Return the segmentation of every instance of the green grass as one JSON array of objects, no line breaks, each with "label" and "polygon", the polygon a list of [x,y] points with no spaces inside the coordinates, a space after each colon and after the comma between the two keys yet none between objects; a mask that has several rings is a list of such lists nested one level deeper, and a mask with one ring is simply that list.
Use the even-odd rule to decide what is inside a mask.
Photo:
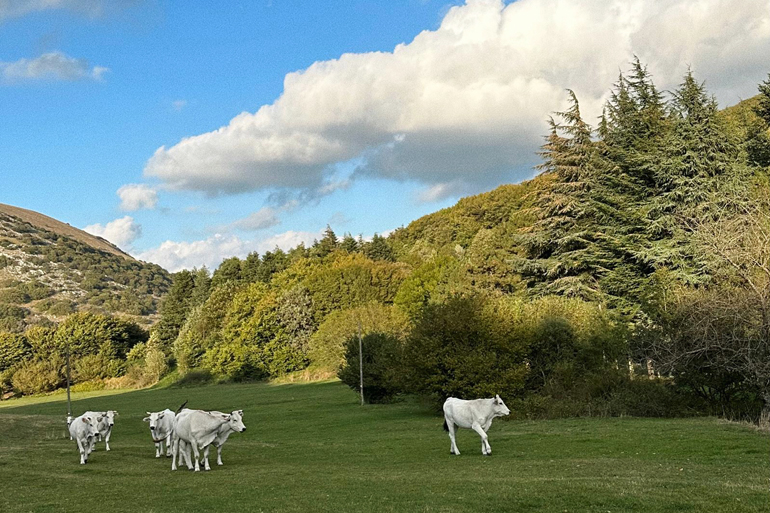
[{"label": "green grass", "polygon": [[[337,382],[315,384],[264,385],[219,385],[186,389],[167,388],[77,399],[72,405],[76,412],[92,409],[116,409],[120,412],[108,454],[100,444],[86,466],[80,466],[76,446],[65,434],[63,397],[50,397],[48,402],[11,401],[0,412],[0,484],[0,511],[122,511],[169,512],[212,511],[404,511],[661,512],[767,512],[770,507],[770,438],[748,428],[711,419],[577,419],[546,421],[496,421],[489,432],[494,455],[482,457],[478,435],[463,429],[457,440],[463,456],[449,456],[449,439],[441,429],[442,419],[416,403],[359,407],[356,394]],[[232,435],[224,450],[224,465],[209,472],[170,471],[170,459],[155,459],[147,425],[141,421],[146,410],[173,409],[189,398],[189,407],[227,411],[243,407],[248,432]]]}]

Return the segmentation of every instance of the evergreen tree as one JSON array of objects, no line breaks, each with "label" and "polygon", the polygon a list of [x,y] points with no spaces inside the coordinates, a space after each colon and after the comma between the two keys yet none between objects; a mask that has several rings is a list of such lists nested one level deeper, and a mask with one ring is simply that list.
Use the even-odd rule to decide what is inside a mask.
[{"label": "evergreen tree", "polygon": [[242,280],[241,267],[241,260],[237,257],[232,257],[222,261],[219,267],[213,272],[211,287],[216,288],[228,282],[239,282]]},{"label": "evergreen tree", "polygon": [[252,283],[258,280],[259,272],[261,265],[261,261],[258,252],[254,251],[249,253],[245,259],[241,263],[241,278],[247,283]]},{"label": "evergreen tree", "polygon": [[193,307],[201,304],[206,301],[209,296],[211,288],[211,278],[208,270],[204,265],[202,268],[193,270],[193,276],[194,285],[193,292],[191,297],[190,304]]},{"label": "evergreen tree", "polygon": [[184,323],[191,306],[191,300],[195,286],[194,274],[186,269],[174,274],[171,288],[162,303],[160,309],[161,317],[153,330],[153,335],[158,341],[161,348],[165,351],[170,348]]},{"label": "evergreen tree", "polygon": [[358,251],[359,247],[357,241],[353,238],[351,234],[346,232],[340,245],[341,249],[349,253],[353,253]]},{"label": "evergreen tree", "polygon": [[759,103],[756,109],[757,115],[761,117],[766,123],[770,125],[770,74],[768,74],[768,79],[763,82],[759,85]]},{"label": "evergreen tree", "polygon": [[324,258],[338,248],[338,241],[336,235],[328,224],[321,240],[314,243],[312,252],[315,257]]},{"label": "evergreen tree", "polygon": [[263,256],[257,275],[257,280],[264,283],[268,283],[272,279],[273,275],[282,271],[288,267],[289,263],[289,256],[284,251],[277,247],[272,251],[267,251]]},{"label": "evergreen tree", "polygon": [[371,241],[364,244],[363,249],[364,255],[373,260],[395,261],[395,258],[392,249],[388,243],[386,238],[375,233]]}]

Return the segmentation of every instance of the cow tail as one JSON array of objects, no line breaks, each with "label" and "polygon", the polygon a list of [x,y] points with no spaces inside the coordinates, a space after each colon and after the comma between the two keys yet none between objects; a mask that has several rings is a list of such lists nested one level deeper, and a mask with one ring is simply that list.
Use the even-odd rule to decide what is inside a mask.
[{"label": "cow tail", "polygon": [[177,415],[184,409],[187,404],[189,400],[186,400],[177,410],[175,414]]},{"label": "cow tail", "polygon": [[444,431],[448,432],[449,430],[449,428],[446,420],[445,418],[443,425],[443,427]]}]

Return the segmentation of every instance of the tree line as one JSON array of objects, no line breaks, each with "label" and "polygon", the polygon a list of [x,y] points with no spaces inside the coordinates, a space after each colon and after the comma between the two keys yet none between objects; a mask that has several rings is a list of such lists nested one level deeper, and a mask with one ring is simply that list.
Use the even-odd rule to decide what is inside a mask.
[{"label": "tree line", "polygon": [[[755,417],[770,404],[770,241],[770,77],[759,86],[759,95],[723,111],[690,70],[675,91],[662,93],[638,58],[620,75],[595,126],[584,120],[576,94],[568,92],[569,108],[554,115],[541,150],[541,174],[533,180],[462,200],[456,206],[422,218],[388,236],[365,241],[347,234],[340,238],[329,228],[315,244],[225,260],[212,274],[205,269],[177,272],[160,308],[161,318],[144,338],[134,338],[128,352],[97,352],[121,362],[113,373],[117,377],[134,368],[154,377],[174,368],[180,375],[238,380],[300,375],[307,377],[338,376],[353,388],[358,388],[358,336],[362,336],[365,392],[369,401],[389,401],[416,392],[439,402],[448,396],[475,397],[500,393],[513,410],[527,416],[606,414],[667,415],[710,413]],[[21,368],[22,356],[4,369]]]}]

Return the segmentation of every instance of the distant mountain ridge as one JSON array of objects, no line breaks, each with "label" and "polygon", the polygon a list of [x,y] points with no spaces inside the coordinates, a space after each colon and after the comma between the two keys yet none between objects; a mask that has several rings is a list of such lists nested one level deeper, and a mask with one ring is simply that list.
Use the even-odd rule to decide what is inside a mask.
[{"label": "distant mountain ridge", "polygon": [[0,203],[0,331],[20,331],[31,325],[55,322],[74,312],[83,310],[131,316],[142,322],[151,323],[156,313],[160,299],[167,291],[171,282],[170,274],[158,265],[139,261],[105,240],[40,213]]}]

